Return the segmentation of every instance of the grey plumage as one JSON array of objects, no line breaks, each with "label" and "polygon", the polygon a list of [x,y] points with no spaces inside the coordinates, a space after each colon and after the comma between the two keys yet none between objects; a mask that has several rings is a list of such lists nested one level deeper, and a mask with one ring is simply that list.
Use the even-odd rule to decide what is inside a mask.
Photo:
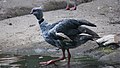
[{"label": "grey plumage", "polygon": [[[53,60],[51,60],[46,62],[42,62],[39,64],[44,64],[48,65],[64,59],[66,58],[65,55],[65,50],[67,50],[68,54],[68,68],[70,68],[70,61],[71,55],[69,50],[70,48],[74,48],[81,45],[82,44],[86,43],[89,40],[93,40],[93,38],[98,37],[99,37],[95,32],[91,30],[86,27],[81,26],[81,25],[85,25],[93,27],[95,27],[97,26],[93,24],[86,20],[82,20],[68,19],[64,19],[57,22],[53,24],[48,24],[43,18],[43,13],[41,8],[33,8],[31,12],[39,21],[40,29],[41,27],[42,34],[46,42],[47,42],[52,45],[61,49],[63,53],[63,56],[60,58]],[[81,33],[85,33],[88,35],[83,34]]]},{"label": "grey plumage", "polygon": [[[42,31],[43,36],[48,43],[59,48],[69,49],[70,48],[74,48],[82,44],[83,44],[89,40],[91,40],[95,37],[98,37],[98,35],[93,31],[85,27],[84,27],[80,25],[85,25],[93,27],[95,27],[97,26],[93,24],[86,20],[82,20],[68,19],[64,19],[57,22],[53,24],[49,24],[45,21],[44,21],[42,11],[40,8],[33,8],[31,12],[32,13],[34,14],[39,21],[39,24]],[[63,40],[66,39],[61,36],[56,35],[56,33],[62,33],[71,39],[73,41],[65,41]],[[83,33],[90,34],[88,35],[81,35],[79,34]],[[41,15],[42,13],[42,16],[39,15]]]}]

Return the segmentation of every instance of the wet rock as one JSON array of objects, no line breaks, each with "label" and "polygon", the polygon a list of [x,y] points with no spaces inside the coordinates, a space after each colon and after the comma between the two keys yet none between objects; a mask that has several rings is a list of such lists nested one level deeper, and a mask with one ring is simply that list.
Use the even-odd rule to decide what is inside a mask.
[{"label": "wet rock", "polygon": [[120,65],[116,65],[113,67],[117,68],[120,68]]},{"label": "wet rock", "polygon": [[115,64],[120,64],[120,59],[119,61],[120,56],[120,52],[118,51],[119,52],[114,52],[107,55],[103,56],[98,60],[108,64],[117,65]]},{"label": "wet rock", "polygon": [[104,68],[115,68],[112,66],[107,66],[105,67],[101,67]]}]

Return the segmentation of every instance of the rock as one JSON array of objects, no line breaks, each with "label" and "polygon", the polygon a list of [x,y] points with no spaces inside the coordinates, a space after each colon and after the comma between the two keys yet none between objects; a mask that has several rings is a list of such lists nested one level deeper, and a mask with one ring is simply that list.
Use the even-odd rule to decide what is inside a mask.
[{"label": "rock", "polygon": [[118,64],[120,64],[120,59],[119,61],[120,57],[120,52],[118,51],[119,52],[114,52],[109,54],[109,55],[102,56],[99,60],[100,61],[104,62],[105,63],[113,65]]},{"label": "rock", "polygon": [[107,66],[105,67],[101,67],[104,68],[115,68],[112,66]]},{"label": "rock", "polygon": [[116,65],[113,67],[117,68],[120,68],[120,65]]},{"label": "rock", "polygon": [[9,23],[9,25],[12,25],[12,23]]}]

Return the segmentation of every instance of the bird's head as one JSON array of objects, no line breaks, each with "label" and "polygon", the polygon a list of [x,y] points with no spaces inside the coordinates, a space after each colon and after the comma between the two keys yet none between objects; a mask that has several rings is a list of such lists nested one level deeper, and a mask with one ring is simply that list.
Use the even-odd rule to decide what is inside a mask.
[{"label": "bird's head", "polygon": [[43,17],[43,12],[41,7],[36,7],[32,9],[30,13],[34,15],[35,15],[35,17],[39,20],[41,20]]}]

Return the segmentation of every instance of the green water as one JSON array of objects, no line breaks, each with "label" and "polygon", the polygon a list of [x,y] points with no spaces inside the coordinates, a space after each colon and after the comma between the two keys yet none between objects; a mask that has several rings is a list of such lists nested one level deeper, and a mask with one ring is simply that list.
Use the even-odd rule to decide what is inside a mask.
[{"label": "green water", "polygon": [[[62,62],[58,62],[58,66],[56,67],[54,65],[49,67],[50,66],[42,66],[38,63],[40,62],[47,61],[49,60],[59,58],[57,57],[44,56],[36,55],[27,55],[23,56],[19,55],[3,54],[0,54],[0,68],[61,68],[65,68],[67,64],[67,63],[67,58],[66,61]],[[72,58],[71,61],[71,68],[100,68],[101,64],[101,63],[94,59],[90,57],[86,56],[81,56],[83,57]],[[63,64],[65,64],[66,62],[66,65]]]},{"label": "green water", "polygon": [[0,68],[39,68],[40,67],[39,62],[42,62],[57,58],[57,57],[44,56],[36,55],[29,55],[31,56],[27,55],[23,56],[17,55],[3,54],[0,54]]}]

